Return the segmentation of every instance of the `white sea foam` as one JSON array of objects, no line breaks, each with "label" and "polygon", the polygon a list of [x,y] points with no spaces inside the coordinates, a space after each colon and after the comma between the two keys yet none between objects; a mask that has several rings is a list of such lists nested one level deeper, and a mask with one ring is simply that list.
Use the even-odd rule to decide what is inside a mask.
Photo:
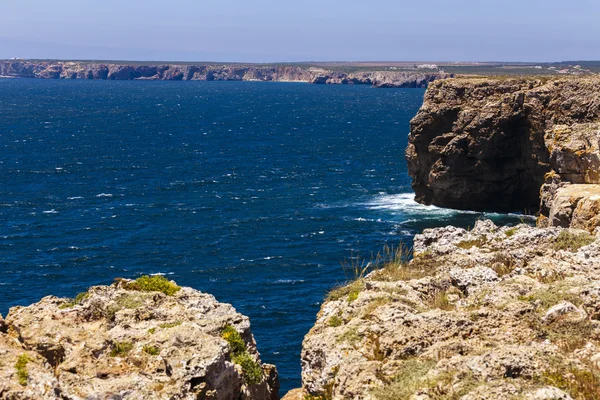
[{"label": "white sea foam", "polygon": [[400,211],[409,214],[425,214],[450,215],[461,212],[468,213],[477,213],[470,211],[461,211],[442,208],[430,205],[425,205],[415,202],[413,193],[403,193],[399,194],[385,194],[377,196],[371,200],[368,201],[362,204],[370,209],[375,210]]},{"label": "white sea foam", "polygon": [[282,279],[274,281],[275,284],[293,284],[306,282],[303,280],[299,280],[285,279]]},{"label": "white sea foam", "polygon": [[50,209],[52,210],[43,211],[44,214],[56,214],[59,212],[54,209]]},{"label": "white sea foam", "polygon": [[95,196],[98,197],[113,197],[113,194],[107,193],[109,194],[105,193],[101,193]]},{"label": "white sea foam", "polygon": [[73,197],[68,197],[67,200],[75,200],[82,199],[85,197],[79,196],[75,196]]}]

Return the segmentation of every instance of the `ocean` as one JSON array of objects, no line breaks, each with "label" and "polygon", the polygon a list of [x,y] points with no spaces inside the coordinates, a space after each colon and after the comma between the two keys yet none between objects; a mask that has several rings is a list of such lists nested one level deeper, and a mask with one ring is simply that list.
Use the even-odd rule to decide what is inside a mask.
[{"label": "ocean", "polygon": [[220,301],[233,304],[239,312],[249,316],[263,361],[278,365],[283,392],[300,385],[300,355],[302,339],[311,327],[327,290],[347,279],[340,262],[350,257],[369,257],[387,245],[411,244],[413,235],[425,228],[449,225],[470,226],[483,216],[507,223],[519,222],[519,216],[456,211],[415,204],[404,159],[410,120],[421,105],[424,89],[373,89],[365,86],[248,82],[86,81],[0,79],[0,313],[5,316],[11,306],[30,304],[47,295],[72,297],[92,285],[109,284],[117,277],[134,278],[144,274],[163,274],[180,284],[213,294]]}]

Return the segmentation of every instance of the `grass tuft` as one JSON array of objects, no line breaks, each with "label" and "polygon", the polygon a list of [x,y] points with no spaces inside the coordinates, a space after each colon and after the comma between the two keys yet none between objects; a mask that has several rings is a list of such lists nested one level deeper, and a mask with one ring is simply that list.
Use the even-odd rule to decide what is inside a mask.
[{"label": "grass tuft", "polygon": [[479,238],[471,240],[465,240],[460,242],[456,244],[457,247],[463,249],[469,249],[473,247],[478,247],[480,248],[487,244],[487,238],[483,237],[485,238]]},{"label": "grass tuft", "polygon": [[77,295],[74,299],[59,306],[60,309],[64,309],[71,308],[82,303],[88,298],[89,298],[90,294],[87,292],[82,292]]},{"label": "grass tuft", "polygon": [[261,383],[263,379],[263,372],[261,366],[246,352],[239,355],[232,356],[232,361],[236,364],[240,365],[242,369],[246,383],[253,385]]},{"label": "grass tuft", "polygon": [[129,342],[117,342],[113,343],[112,348],[110,353],[110,357],[120,357],[128,354],[133,348],[133,344]]},{"label": "grass tuft", "polygon": [[160,350],[155,346],[147,345],[143,347],[143,351],[148,354],[152,356],[155,356],[159,354],[160,352]]},{"label": "grass tuft", "polygon": [[20,386],[27,386],[27,382],[29,377],[29,374],[26,368],[27,365],[30,360],[27,354],[23,354],[18,357],[15,367]]},{"label": "grass tuft", "polygon": [[240,334],[235,328],[228,324],[222,331],[222,338],[227,341],[231,350],[234,355],[238,355],[243,353],[247,351],[246,344]]},{"label": "grass tuft", "polygon": [[343,320],[338,316],[332,316],[329,320],[328,322],[330,327],[338,327],[342,325],[343,324]]},{"label": "grass tuft", "polygon": [[571,252],[575,252],[581,247],[589,245],[595,241],[595,237],[588,233],[583,232],[579,233],[575,233],[567,230],[563,230],[558,236],[554,245],[554,250],[567,250]]},{"label": "grass tuft", "polygon": [[155,276],[143,276],[139,278],[132,282],[126,284],[124,287],[129,290],[134,290],[146,292],[161,292],[169,296],[172,296],[179,291],[181,287],[175,284],[164,277],[159,275]]},{"label": "grass tuft", "polygon": [[263,379],[263,372],[261,367],[257,361],[248,353],[246,344],[238,331],[232,325],[228,325],[221,331],[222,338],[226,340],[231,350],[231,361],[236,364],[241,366],[246,383],[251,385],[260,383]]}]

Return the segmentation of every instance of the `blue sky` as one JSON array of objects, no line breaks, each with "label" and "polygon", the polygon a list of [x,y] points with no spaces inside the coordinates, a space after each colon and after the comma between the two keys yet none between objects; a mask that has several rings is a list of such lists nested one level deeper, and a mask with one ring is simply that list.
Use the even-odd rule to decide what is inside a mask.
[{"label": "blue sky", "polygon": [[582,0],[486,0],[430,0],[424,1],[374,0],[366,1],[304,0],[297,2],[281,0],[129,0],[6,0],[0,6],[0,58],[22,57],[29,58],[213,61],[269,62],[278,61],[496,61],[548,61],[600,59],[600,1]]}]

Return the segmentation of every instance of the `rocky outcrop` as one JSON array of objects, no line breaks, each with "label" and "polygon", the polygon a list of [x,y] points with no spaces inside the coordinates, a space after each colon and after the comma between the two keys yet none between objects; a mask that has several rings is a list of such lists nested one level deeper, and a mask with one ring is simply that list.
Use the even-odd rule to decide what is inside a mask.
[{"label": "rocky outcrop", "polygon": [[230,305],[217,302],[213,296],[185,287],[180,288],[160,278],[150,278],[150,284],[158,283],[154,289],[137,281],[121,280],[110,286],[96,286],[74,299],[64,299],[50,296],[31,306],[12,308],[5,320],[0,319],[0,399],[279,399],[277,373],[274,366],[261,363],[250,328],[249,320]]},{"label": "rocky outcrop", "polygon": [[436,71],[426,73],[418,71],[369,71],[349,73],[340,71],[332,71],[317,67],[304,67],[281,65],[236,64],[228,65],[208,64],[204,65],[180,64],[159,64],[153,65],[55,61],[12,61],[0,61],[0,76],[51,79],[87,79],[122,80],[192,80],[215,81],[297,81],[318,84],[367,84],[376,87],[404,87],[408,88],[425,87],[434,80],[447,78],[451,75]]},{"label": "rocky outcrop", "polygon": [[[304,340],[302,355],[303,398],[340,399],[418,400],[439,399],[594,399],[600,392],[600,239],[582,231],[559,228],[534,228],[524,224],[513,227],[497,227],[490,221],[478,221],[472,231],[453,227],[428,229],[415,237],[414,260],[403,262],[403,253],[391,253],[387,261],[365,277],[333,291],[321,308],[316,323]],[[296,390],[289,399],[302,398]]]},{"label": "rocky outcrop", "polygon": [[[428,88],[422,108],[412,122],[406,156],[417,202],[460,209],[535,212],[540,208],[540,189],[544,183],[552,183],[544,191],[557,191],[556,182],[597,183],[599,167],[598,138],[598,124],[600,120],[600,79],[595,77],[581,78],[461,78],[434,82]],[[541,211],[548,218],[553,196],[547,193],[548,201],[542,202]]]}]

